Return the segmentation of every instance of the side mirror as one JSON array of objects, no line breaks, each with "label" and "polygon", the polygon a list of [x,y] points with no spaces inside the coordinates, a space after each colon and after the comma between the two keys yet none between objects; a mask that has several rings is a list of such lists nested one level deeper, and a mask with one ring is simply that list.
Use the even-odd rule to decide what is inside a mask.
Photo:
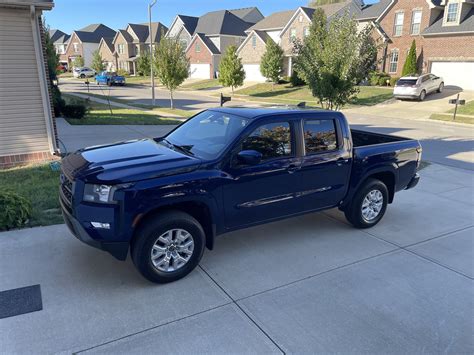
[{"label": "side mirror", "polygon": [[239,162],[240,162],[247,165],[256,165],[260,163],[262,159],[262,155],[260,152],[253,150],[244,150],[240,152],[237,155]]}]

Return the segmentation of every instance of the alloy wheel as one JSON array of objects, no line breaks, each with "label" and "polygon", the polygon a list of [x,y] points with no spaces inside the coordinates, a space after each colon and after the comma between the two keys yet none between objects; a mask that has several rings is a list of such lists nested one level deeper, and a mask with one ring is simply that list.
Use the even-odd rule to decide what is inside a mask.
[{"label": "alloy wheel", "polygon": [[379,216],[381,211],[383,207],[383,195],[381,191],[377,190],[372,190],[364,197],[361,208],[362,217],[365,221],[369,223],[373,221]]},{"label": "alloy wheel", "polygon": [[185,230],[181,229],[171,229],[159,236],[153,245],[150,256],[153,266],[160,271],[165,272],[173,272],[181,268],[187,264],[193,255],[194,247],[194,240],[191,234]]}]

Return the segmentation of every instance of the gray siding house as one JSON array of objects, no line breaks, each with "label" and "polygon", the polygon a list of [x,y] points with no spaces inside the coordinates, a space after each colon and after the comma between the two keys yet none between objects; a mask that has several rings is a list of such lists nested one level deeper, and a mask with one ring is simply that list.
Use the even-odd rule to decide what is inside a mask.
[{"label": "gray siding house", "polygon": [[42,11],[53,9],[53,0],[0,0],[0,169],[29,162],[51,159],[56,151],[56,138],[50,97],[49,82],[43,47],[44,34],[41,22]]}]

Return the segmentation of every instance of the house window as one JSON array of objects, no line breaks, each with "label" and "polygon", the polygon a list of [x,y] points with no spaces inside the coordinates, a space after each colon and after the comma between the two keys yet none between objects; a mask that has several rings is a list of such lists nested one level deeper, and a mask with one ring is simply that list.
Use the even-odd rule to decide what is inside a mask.
[{"label": "house window", "polygon": [[458,3],[449,3],[448,6],[446,21],[446,23],[450,23],[457,22],[459,5]]},{"label": "house window", "polygon": [[185,49],[186,49],[188,45],[188,43],[186,39],[181,39],[180,42],[184,50]]},{"label": "house window", "polygon": [[394,36],[401,36],[402,34],[403,25],[404,17],[404,13],[402,12],[398,12],[400,13],[396,13],[395,17],[394,30]]},{"label": "house window", "polygon": [[290,34],[289,32],[290,40],[292,41],[296,39],[296,30],[297,29],[293,28],[291,29],[290,30]]},{"label": "house window", "polygon": [[135,45],[135,55],[138,56],[140,55],[140,49],[139,45]]},{"label": "house window", "polygon": [[118,44],[118,53],[120,54],[124,54],[125,52],[125,45],[123,44]]},{"label": "house window", "polygon": [[398,68],[399,52],[398,50],[393,50],[390,55],[390,62],[389,69],[389,73],[396,73]]},{"label": "house window", "polygon": [[299,22],[302,23],[303,21],[303,15],[300,15],[299,18]]},{"label": "house window", "polygon": [[252,36],[252,47],[255,48],[256,48],[257,42],[257,38],[255,34]]},{"label": "house window", "polygon": [[197,53],[201,52],[201,46],[199,42],[196,42],[195,48],[195,52]]},{"label": "house window", "polygon": [[421,19],[422,15],[422,11],[420,10],[415,10],[417,11],[413,11],[412,15],[411,32],[412,35],[417,35],[420,33]]},{"label": "house window", "polygon": [[77,43],[73,43],[73,48],[75,53],[79,52],[79,44]]},{"label": "house window", "polygon": [[304,37],[308,37],[309,35],[309,29],[310,31],[309,27],[305,27],[303,31]]}]

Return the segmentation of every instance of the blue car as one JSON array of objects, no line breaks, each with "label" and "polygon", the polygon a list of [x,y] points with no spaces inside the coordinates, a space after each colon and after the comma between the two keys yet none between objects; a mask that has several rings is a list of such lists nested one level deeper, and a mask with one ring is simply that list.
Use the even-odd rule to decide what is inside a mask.
[{"label": "blue car", "polygon": [[[351,129],[342,113],[331,111],[271,109],[220,108],[203,111],[188,120],[163,137],[137,140],[82,149],[63,158],[60,191],[60,202],[65,221],[72,233],[85,243],[108,252],[120,260],[125,260],[129,251],[133,262],[144,277],[153,282],[164,283],[182,278],[197,266],[206,248],[213,250],[215,237],[228,232],[289,217],[336,207],[343,211],[349,222],[357,228],[368,228],[378,224],[397,192],[415,187],[420,177],[417,172],[420,162],[422,149],[418,141],[404,138]],[[298,244],[298,234],[287,241]]]},{"label": "blue car", "polygon": [[105,84],[109,86],[116,85],[124,86],[125,84],[125,77],[119,75],[115,72],[110,72],[104,71],[99,73],[99,74],[95,76],[96,85]]}]

